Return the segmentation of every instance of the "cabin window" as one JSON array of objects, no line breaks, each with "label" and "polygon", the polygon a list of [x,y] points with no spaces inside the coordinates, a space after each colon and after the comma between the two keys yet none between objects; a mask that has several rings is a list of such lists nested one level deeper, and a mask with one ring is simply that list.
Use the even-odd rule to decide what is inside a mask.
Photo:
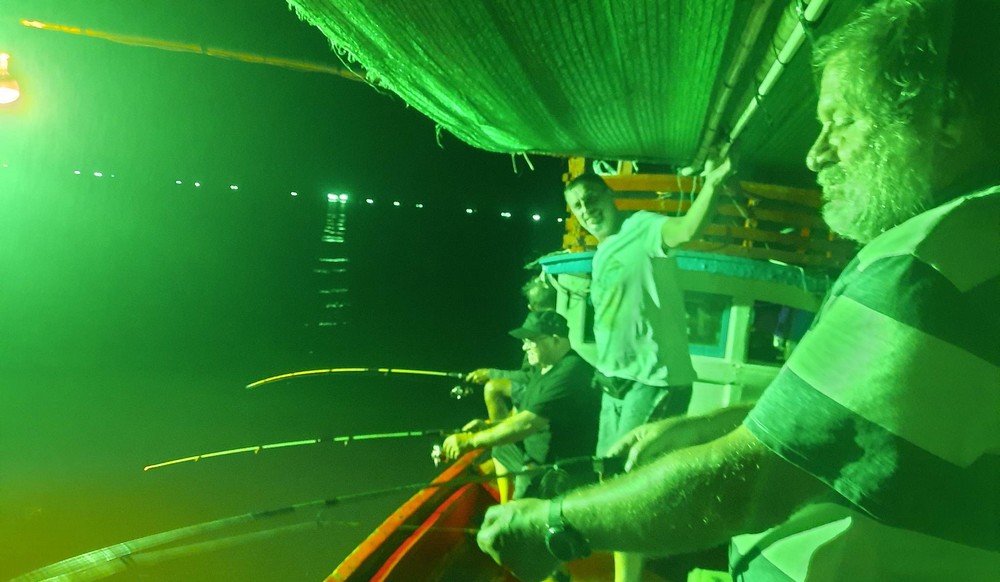
[{"label": "cabin window", "polygon": [[783,364],[811,324],[814,316],[812,312],[774,303],[755,301],[752,309],[748,347],[748,362],[764,364]]},{"label": "cabin window", "polygon": [[729,319],[732,303],[732,298],[728,296],[717,294],[687,291],[685,295],[685,304],[690,354],[696,355],[721,358],[725,357]]}]

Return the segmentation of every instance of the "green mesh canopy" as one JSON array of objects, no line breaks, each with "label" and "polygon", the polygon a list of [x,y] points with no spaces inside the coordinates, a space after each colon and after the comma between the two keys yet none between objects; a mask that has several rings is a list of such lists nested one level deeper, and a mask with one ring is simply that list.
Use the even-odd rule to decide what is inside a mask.
[{"label": "green mesh canopy", "polygon": [[[576,0],[495,1],[473,0],[288,0],[299,16],[320,29],[348,62],[353,61],[373,83],[390,90],[468,144],[485,150],[508,153],[534,153],[652,161],[685,166],[696,159],[713,133],[724,137],[754,96],[765,66],[776,57],[772,39],[796,20],[796,2],[759,0]],[[814,122],[815,92],[809,71],[807,42],[743,133],[744,157],[765,173],[804,174],[803,157],[816,128]],[[737,81],[726,87],[725,78],[742,46],[748,54]],[[858,1],[832,1],[829,11],[846,14]]]}]

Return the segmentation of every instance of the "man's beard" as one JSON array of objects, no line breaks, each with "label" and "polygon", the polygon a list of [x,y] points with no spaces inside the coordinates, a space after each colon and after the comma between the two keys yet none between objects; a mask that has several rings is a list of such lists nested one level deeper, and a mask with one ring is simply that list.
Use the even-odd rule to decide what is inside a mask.
[{"label": "man's beard", "polygon": [[905,126],[880,131],[874,136],[868,148],[846,168],[841,163],[819,171],[817,180],[823,190],[823,218],[832,230],[843,237],[865,243],[933,206],[931,183],[931,148],[921,142],[911,128]]}]

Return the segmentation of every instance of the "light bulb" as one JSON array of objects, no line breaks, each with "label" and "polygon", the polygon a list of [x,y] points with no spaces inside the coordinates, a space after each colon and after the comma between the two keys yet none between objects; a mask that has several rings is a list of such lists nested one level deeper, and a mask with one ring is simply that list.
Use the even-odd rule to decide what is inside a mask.
[{"label": "light bulb", "polygon": [[9,73],[8,68],[9,55],[6,53],[0,53],[0,105],[4,105],[9,104],[17,100],[20,96],[20,89],[18,83]]}]

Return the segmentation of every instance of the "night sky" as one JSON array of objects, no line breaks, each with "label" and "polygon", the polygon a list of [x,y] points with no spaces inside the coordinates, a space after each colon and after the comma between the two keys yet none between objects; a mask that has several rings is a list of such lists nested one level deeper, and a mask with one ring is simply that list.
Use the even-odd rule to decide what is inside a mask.
[{"label": "night sky", "polygon": [[[266,376],[303,369],[349,366],[386,366],[462,372],[482,365],[515,366],[520,362],[519,345],[504,334],[525,315],[518,289],[528,275],[522,264],[561,245],[560,159],[532,158],[534,170],[508,156],[472,150],[387,92],[347,79],[22,27],[19,18],[338,66],[321,33],[298,21],[282,0],[105,2],[4,0],[0,5],[0,51],[11,53],[11,70],[22,86],[23,98],[0,112],[0,392],[0,579],[110,544],[232,515],[430,479],[437,472],[430,460],[431,438],[313,447],[204,461],[142,473],[146,464],[197,453],[270,442],[371,432],[456,427],[482,412],[481,400],[450,400],[451,382],[335,377],[288,381],[248,392],[242,386]],[[368,502],[346,504],[321,515],[331,526],[120,574],[114,580],[321,580],[407,493]],[[343,212],[344,242],[333,245],[322,240],[331,209]],[[322,272],[324,257],[347,258],[342,273]],[[343,308],[329,309],[329,288],[347,289]],[[328,202],[329,193],[348,193],[346,204]]]}]

